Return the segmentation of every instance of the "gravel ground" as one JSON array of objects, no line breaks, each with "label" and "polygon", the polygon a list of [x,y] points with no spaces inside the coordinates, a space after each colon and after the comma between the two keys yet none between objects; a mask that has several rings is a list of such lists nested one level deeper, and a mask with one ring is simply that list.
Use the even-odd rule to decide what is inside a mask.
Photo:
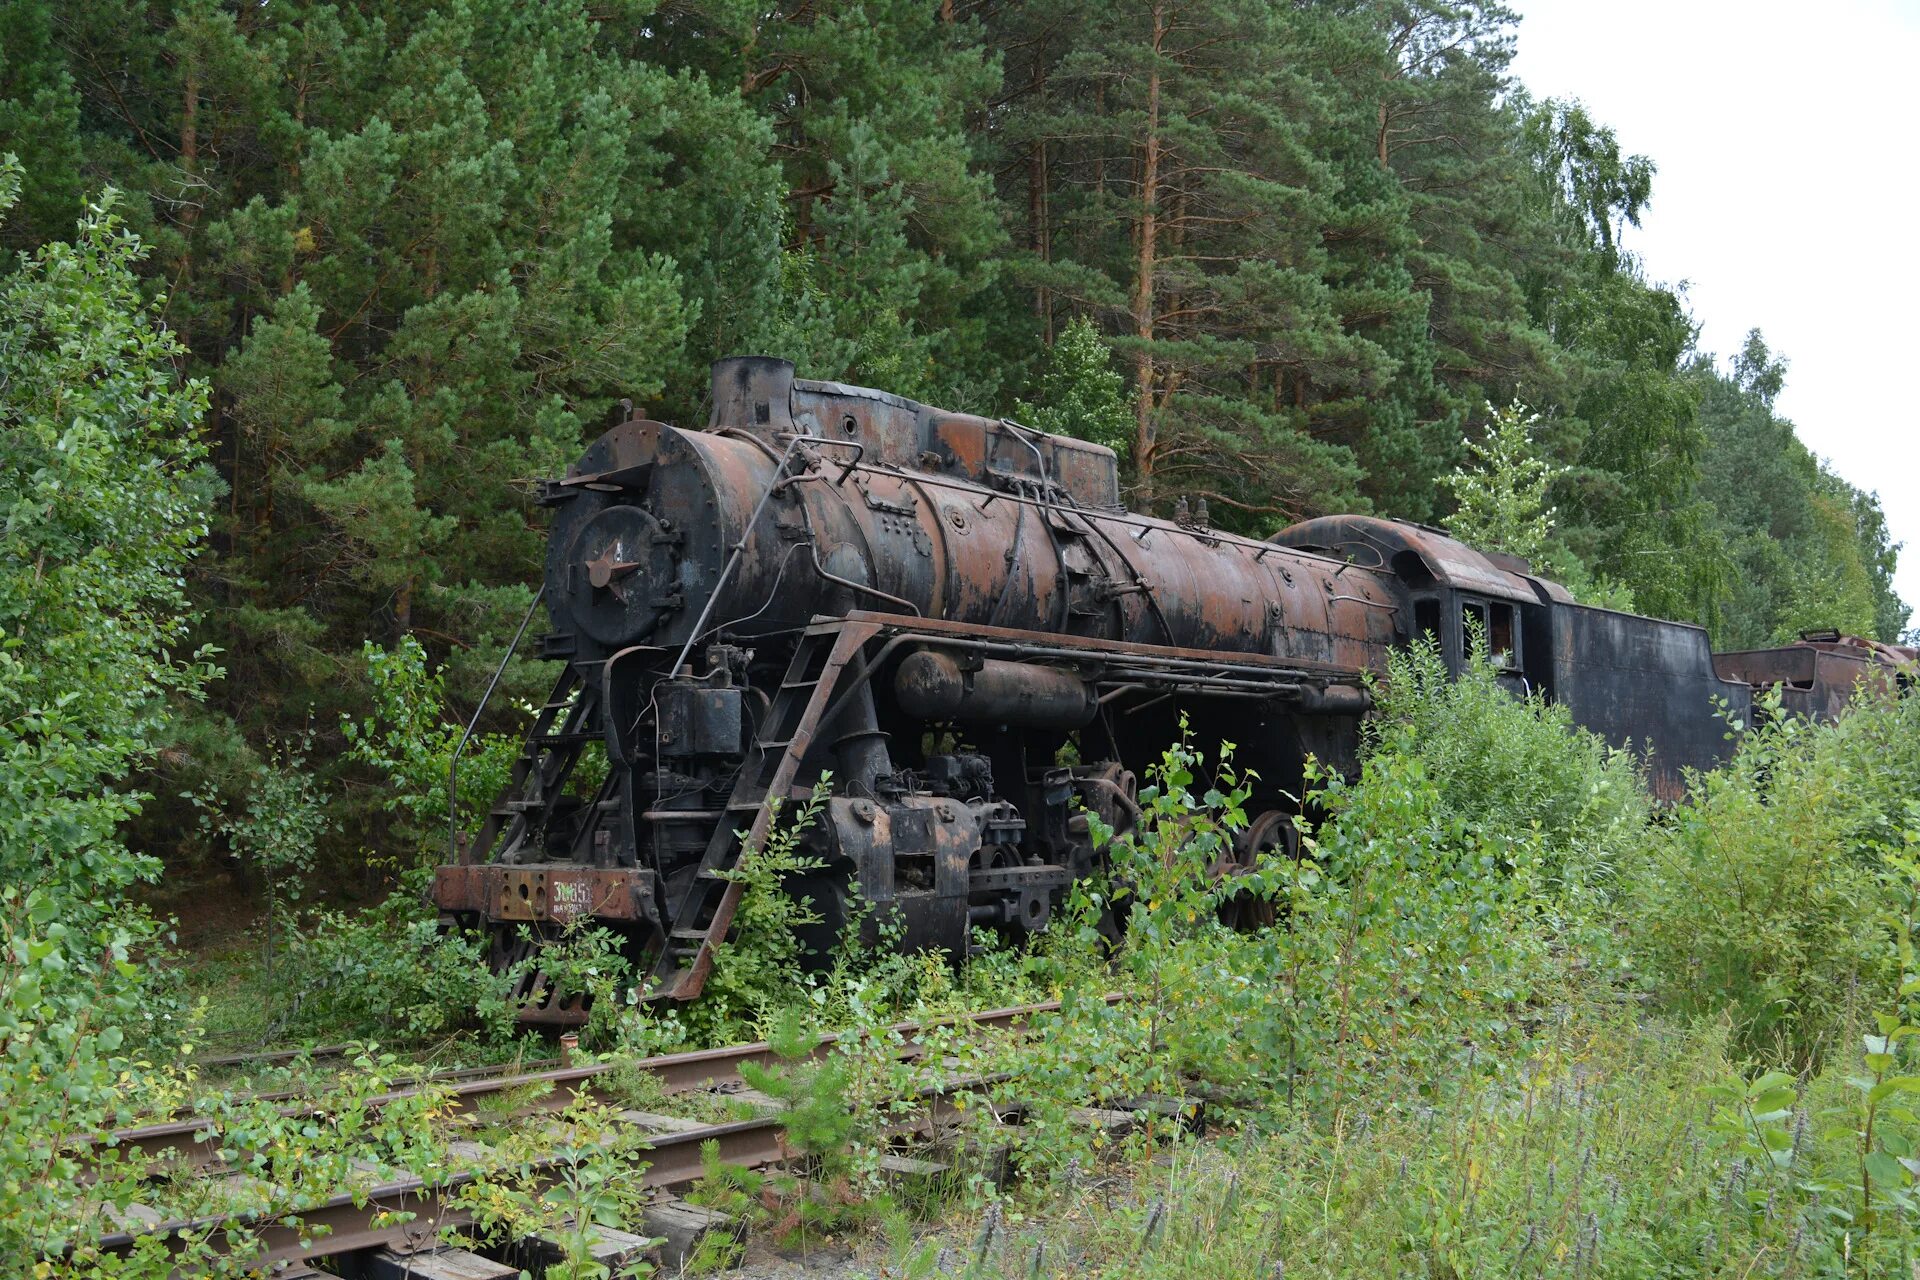
[{"label": "gravel ground", "polygon": [[722,1280],[867,1280],[884,1276],[883,1258],[871,1256],[871,1246],[863,1253],[837,1243],[816,1246],[805,1251],[795,1250],[783,1253],[762,1242],[750,1241],[745,1258],[739,1267],[722,1273]]}]

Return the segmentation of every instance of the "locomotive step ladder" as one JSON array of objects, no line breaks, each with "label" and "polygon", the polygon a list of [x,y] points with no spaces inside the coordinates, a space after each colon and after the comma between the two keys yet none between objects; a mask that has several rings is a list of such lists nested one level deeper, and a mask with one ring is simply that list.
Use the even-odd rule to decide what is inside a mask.
[{"label": "locomotive step ladder", "polygon": [[783,808],[797,798],[794,785],[843,671],[880,628],[874,623],[842,621],[811,626],[803,636],[769,708],[760,733],[748,751],[697,871],[670,905],[667,936],[654,968],[654,984],[648,998],[692,999],[701,991],[738,907],[743,887],[731,875],[746,848],[761,849],[772,827],[775,800]]},{"label": "locomotive step ladder", "polygon": [[511,768],[509,779],[489,810],[488,815],[465,860],[471,862],[510,861],[533,832],[544,828],[564,790],[585,744],[599,739],[600,681],[588,679],[577,664],[569,663],[562,671],[545,703],[541,706]]}]

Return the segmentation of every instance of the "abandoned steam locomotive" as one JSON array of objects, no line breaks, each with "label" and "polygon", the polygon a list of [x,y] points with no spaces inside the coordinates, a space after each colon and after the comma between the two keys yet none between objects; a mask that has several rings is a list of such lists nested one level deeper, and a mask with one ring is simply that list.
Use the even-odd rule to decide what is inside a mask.
[{"label": "abandoned steam locomotive", "polygon": [[[1478,552],[1428,528],[1373,518],[1327,516],[1258,541],[1210,529],[1204,504],[1163,521],[1121,506],[1115,455],[1103,447],[856,387],[796,379],[787,361],[746,356],[717,362],[705,431],[633,418],[611,428],[541,498],[554,512],[541,599],[551,623],[537,652],[565,664],[479,837],[436,873],[435,899],[451,920],[488,929],[500,966],[583,917],[616,929],[652,964],[654,994],[685,1000],[700,992],[741,893],[727,873],[773,822],[773,800],[793,805],[830,774],[830,796],[806,841],[824,865],[801,886],[837,932],[855,894],[898,923],[905,947],[962,953],[981,925],[1015,936],[1044,928],[1065,886],[1096,866],[1086,810],[1124,831],[1135,811],[1135,778],[1189,720],[1198,742],[1232,741],[1261,784],[1239,857],[1286,845],[1306,755],[1350,768],[1369,698],[1360,673],[1382,668],[1388,648],[1428,632],[1456,670],[1480,636],[1514,688],[1544,691],[1609,740],[1643,745],[1655,787],[1672,794],[1685,768],[1710,766],[1728,749],[1718,704],[1744,715],[1756,684],[1799,677],[1780,650],[1715,659],[1700,628],[1580,606],[1515,558]],[[1876,654],[1836,644],[1805,649],[1833,689],[1888,670]],[[525,1019],[565,1025],[585,1017],[579,1000],[534,976],[523,993]],[[591,743],[605,748],[605,780],[587,789],[575,772]]]}]

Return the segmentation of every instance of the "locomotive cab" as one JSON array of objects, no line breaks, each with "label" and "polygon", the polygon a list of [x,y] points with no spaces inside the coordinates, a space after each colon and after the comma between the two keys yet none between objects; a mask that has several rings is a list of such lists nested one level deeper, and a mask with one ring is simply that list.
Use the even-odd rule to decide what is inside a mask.
[{"label": "locomotive cab", "polygon": [[1297,524],[1273,540],[1355,564],[1384,566],[1403,590],[1412,624],[1406,639],[1432,635],[1451,675],[1466,669],[1483,643],[1493,655],[1499,681],[1517,694],[1540,694],[1566,707],[1575,721],[1617,747],[1630,748],[1640,755],[1655,796],[1671,802],[1683,795],[1687,770],[1711,768],[1730,750],[1722,715],[1744,720],[1751,704],[1751,689],[1716,672],[1706,632],[1697,626],[1579,605],[1560,584],[1538,577],[1519,557],[1475,550],[1428,526],[1365,517],[1330,516]]},{"label": "locomotive cab", "polygon": [[1485,649],[1492,657],[1500,682],[1519,694],[1552,691],[1552,605],[1571,599],[1558,585],[1534,576],[1524,559],[1498,553],[1481,552],[1456,541],[1436,529],[1407,522],[1337,515],[1304,522],[1274,535],[1274,542],[1338,559],[1346,564],[1384,569],[1404,594],[1406,624],[1399,641],[1406,643],[1425,636],[1433,642],[1449,674],[1458,675]]}]

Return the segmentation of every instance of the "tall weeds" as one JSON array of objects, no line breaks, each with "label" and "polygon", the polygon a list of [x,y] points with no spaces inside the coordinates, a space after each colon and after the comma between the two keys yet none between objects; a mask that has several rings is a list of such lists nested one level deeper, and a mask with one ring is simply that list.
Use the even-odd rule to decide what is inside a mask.
[{"label": "tall weeds", "polygon": [[1893,702],[1863,698],[1835,725],[1814,725],[1767,709],[1724,768],[1692,779],[1689,797],[1638,847],[1623,921],[1654,997],[1663,1008],[1688,1018],[1726,1012],[1734,1022],[1737,1052],[1802,1068],[1817,1063],[1898,979],[1898,965],[1887,926],[1886,858],[1901,847],[1903,826],[1920,791],[1920,698],[1911,694]]}]

